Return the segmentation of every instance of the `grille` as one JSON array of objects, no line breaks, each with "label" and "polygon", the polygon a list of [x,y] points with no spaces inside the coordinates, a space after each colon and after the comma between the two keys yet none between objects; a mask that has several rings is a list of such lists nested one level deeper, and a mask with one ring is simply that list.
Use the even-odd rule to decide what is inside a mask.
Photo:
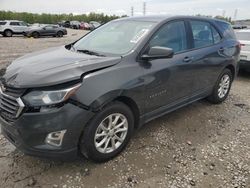
[{"label": "grille", "polygon": [[6,121],[11,123],[15,121],[20,115],[21,114],[24,107],[24,105],[20,97],[24,93],[24,89],[19,89],[6,86],[2,84],[0,86],[0,116]]}]

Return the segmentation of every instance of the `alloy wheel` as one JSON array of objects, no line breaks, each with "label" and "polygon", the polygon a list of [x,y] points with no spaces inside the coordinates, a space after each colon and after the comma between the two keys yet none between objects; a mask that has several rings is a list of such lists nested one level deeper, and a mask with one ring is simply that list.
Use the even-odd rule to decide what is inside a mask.
[{"label": "alloy wheel", "polygon": [[230,76],[226,74],[224,75],[223,75],[221,79],[219,84],[218,95],[219,98],[224,98],[227,94],[229,90],[230,86],[230,81],[231,83]]},{"label": "alloy wheel", "polygon": [[125,140],[128,132],[128,121],[126,117],[123,114],[119,113],[113,113],[105,118],[99,125],[95,133],[94,141],[96,149],[101,153],[105,154],[110,153],[114,151],[120,147]]}]

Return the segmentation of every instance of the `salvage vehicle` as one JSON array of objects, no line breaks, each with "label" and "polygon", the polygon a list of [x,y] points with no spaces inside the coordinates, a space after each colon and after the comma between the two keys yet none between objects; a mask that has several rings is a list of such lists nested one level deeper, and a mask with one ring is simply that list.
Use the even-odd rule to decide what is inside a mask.
[{"label": "salvage vehicle", "polygon": [[61,27],[57,25],[41,25],[43,26],[32,27],[27,31],[24,33],[25,36],[30,37],[38,38],[43,36],[47,36],[62,37],[65,35],[67,35],[67,30],[63,27]]},{"label": "salvage vehicle", "polygon": [[245,29],[236,32],[237,39],[240,41],[242,49],[241,48],[240,61],[240,69],[245,70],[249,72],[250,72],[250,29]]},{"label": "salvage vehicle", "polygon": [[5,21],[0,21],[0,34],[4,36],[5,37],[12,37],[13,35],[14,34],[21,35],[25,34],[23,33],[29,29],[29,28],[28,24],[22,21],[14,20],[3,20]]},{"label": "salvage vehicle", "polygon": [[237,40],[230,24],[224,21],[207,18],[180,16],[167,17],[163,16],[146,16],[125,18],[112,21],[99,27],[75,42],[69,45],[51,48],[26,55],[12,62],[7,69],[1,79],[0,96],[0,118],[3,135],[20,150],[30,155],[60,159],[73,159],[73,156],[84,156],[92,160],[100,162],[109,160],[119,154],[128,143],[134,131],[149,121],[196,101],[205,98],[212,103],[216,104],[221,103],[227,98],[233,81],[237,74],[240,49],[240,44]]}]

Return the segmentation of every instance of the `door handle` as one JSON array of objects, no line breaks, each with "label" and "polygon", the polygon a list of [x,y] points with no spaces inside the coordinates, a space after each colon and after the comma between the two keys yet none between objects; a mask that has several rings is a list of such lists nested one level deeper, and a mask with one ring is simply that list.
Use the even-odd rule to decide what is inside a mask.
[{"label": "door handle", "polygon": [[192,57],[186,57],[182,60],[187,63],[193,61],[194,58]]}]

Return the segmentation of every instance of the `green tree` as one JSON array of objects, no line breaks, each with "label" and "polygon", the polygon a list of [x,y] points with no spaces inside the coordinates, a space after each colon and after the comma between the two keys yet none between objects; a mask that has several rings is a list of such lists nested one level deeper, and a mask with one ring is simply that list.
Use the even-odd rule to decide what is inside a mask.
[{"label": "green tree", "polygon": [[40,14],[23,12],[2,11],[0,11],[0,12],[0,20],[21,20],[31,24],[35,23],[54,24],[64,20],[64,21],[69,20],[69,21],[76,20],[81,22],[82,21],[88,22],[93,21],[97,21],[103,23],[107,22],[111,20],[119,18],[118,16],[114,15],[108,16],[110,15],[105,15],[102,13],[91,13],[87,15],[86,14],[76,15],[71,14],[73,13],[67,14],[50,14],[44,13]]}]

